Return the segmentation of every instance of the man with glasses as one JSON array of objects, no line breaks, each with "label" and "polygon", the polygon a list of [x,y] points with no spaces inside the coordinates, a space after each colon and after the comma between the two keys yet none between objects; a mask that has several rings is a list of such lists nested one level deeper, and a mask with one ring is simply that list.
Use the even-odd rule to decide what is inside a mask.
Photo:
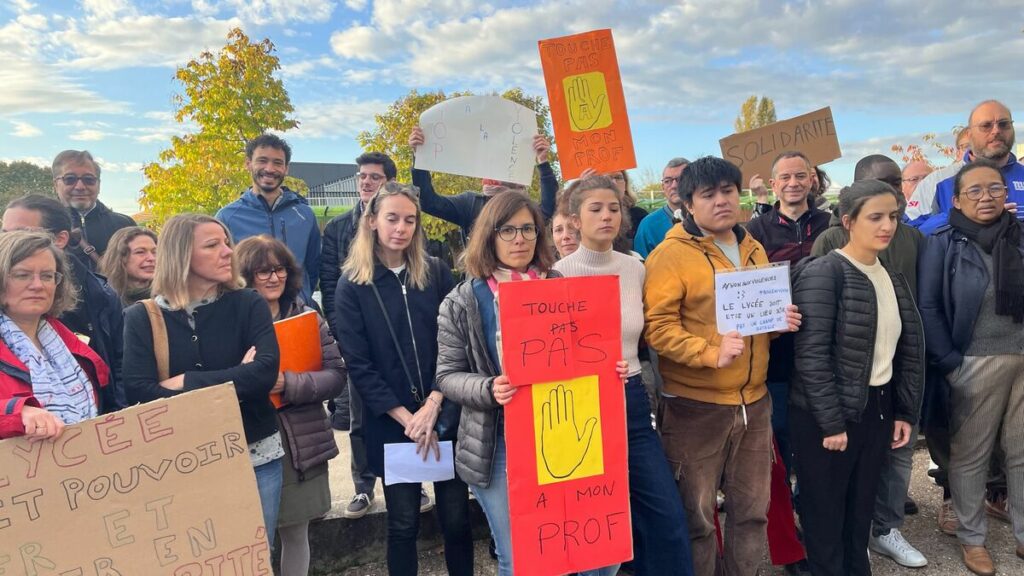
[{"label": "man with glasses", "polygon": [[105,251],[111,236],[119,229],[137,225],[129,216],[113,212],[98,199],[100,188],[100,168],[90,153],[84,150],[65,150],[57,155],[52,164],[52,171],[54,178],[54,190],[61,203],[69,209],[73,223],[73,232],[70,244],[78,254],[86,256],[85,260],[91,270],[95,270],[99,259]]},{"label": "man with glasses", "polygon": [[[440,195],[433,188],[430,172],[412,167],[412,184],[419,188],[421,205],[423,212],[450,222],[460,227],[464,243],[468,240],[473,224],[486,202],[496,194],[509,190],[516,190],[526,193],[527,188],[519,184],[488,179],[481,180],[482,192],[469,191],[450,196]],[[540,179],[540,207],[545,219],[550,220],[554,213],[559,184],[548,158],[550,143],[543,135],[535,135],[532,145],[536,158]],[[409,145],[414,149],[423,144],[425,139],[422,129],[416,125],[410,134]]]},{"label": "man with glasses", "polygon": [[[122,385],[121,370],[123,347],[123,321],[121,300],[103,278],[91,272],[87,263],[90,258],[65,250],[70,275],[62,281],[72,282],[79,296],[76,308],[62,314],[58,319],[97,353],[110,369],[110,380],[108,386],[102,388],[100,403],[101,413],[108,413],[126,407],[127,403]],[[2,233],[17,230],[44,230],[53,235],[56,246],[64,250],[70,243],[72,234],[72,220],[68,210],[54,198],[34,194],[12,200],[2,214]]]},{"label": "man with glasses", "polygon": [[[341,268],[347,257],[366,206],[371,199],[386,182],[394,181],[397,175],[396,165],[390,157],[380,152],[367,152],[356,157],[359,201],[352,209],[331,219],[324,228],[322,251],[320,259],[320,288],[324,314],[333,333],[338,334],[335,315],[335,292],[341,272]],[[332,427],[338,430],[349,430],[351,458],[351,473],[356,493],[344,511],[345,517],[353,519],[361,518],[369,512],[374,498],[376,477],[367,464],[366,451],[362,433],[362,401],[350,381],[347,389],[339,396],[332,400]],[[433,507],[426,492],[421,492],[421,511],[425,512]]]},{"label": "man with glasses", "polygon": [[1021,211],[1017,211],[1017,206],[1024,203],[1024,168],[1012,152],[1015,141],[1014,124],[1011,113],[1006,106],[996,100],[987,100],[977,105],[970,114],[967,127],[969,146],[958,161],[929,175],[920,182],[909,200],[906,215],[909,223],[928,235],[947,223],[949,211],[952,205],[953,178],[962,166],[978,158],[986,158],[1000,167],[1008,186],[1006,201],[1008,210],[1016,211],[1019,218],[1024,219],[1024,205]]},{"label": "man with glasses", "polygon": [[312,293],[317,287],[320,266],[321,236],[319,224],[306,199],[283,185],[291,158],[291,148],[284,140],[270,133],[265,133],[246,143],[245,152],[245,169],[251,174],[252,184],[238,199],[219,210],[215,216],[229,229],[235,244],[251,236],[266,234],[282,241],[301,265],[304,276],[302,287],[302,297],[306,304],[313,305]]},{"label": "man with glasses", "polygon": [[639,222],[633,242],[633,249],[644,258],[660,243],[676,221],[681,221],[684,215],[682,202],[678,193],[678,182],[689,161],[681,156],[670,160],[664,169],[661,184],[666,203],[661,209],[650,213]]},{"label": "man with glasses", "polygon": [[926,160],[912,160],[905,165],[902,171],[902,183],[901,190],[905,198],[909,201],[914,191],[922,180],[935,170]]}]

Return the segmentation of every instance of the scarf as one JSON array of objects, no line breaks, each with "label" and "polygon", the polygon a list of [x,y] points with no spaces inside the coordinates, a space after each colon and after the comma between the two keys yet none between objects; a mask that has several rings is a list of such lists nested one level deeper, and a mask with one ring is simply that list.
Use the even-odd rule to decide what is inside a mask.
[{"label": "scarf", "polygon": [[1024,263],[1019,248],[1021,240],[1021,226],[1012,213],[1004,212],[998,220],[986,225],[979,224],[969,219],[958,209],[952,208],[949,215],[949,224],[991,256],[993,261],[996,304],[996,314],[1013,317],[1015,323],[1024,323]]},{"label": "scarf", "polygon": [[148,285],[143,287],[127,287],[122,297],[122,301],[125,306],[129,306],[140,301],[151,297],[151,287]]},{"label": "scarf", "polygon": [[494,307],[496,331],[495,334],[495,342],[496,350],[499,356],[498,360],[499,366],[503,366],[501,332],[499,306],[499,287],[500,283],[511,281],[532,280],[545,279],[546,273],[540,272],[534,267],[530,266],[525,274],[506,268],[498,267],[487,281],[488,286],[494,295]]},{"label": "scarf", "polygon": [[73,355],[54,328],[44,320],[40,321],[37,337],[42,347],[41,352],[26,334],[5,314],[0,313],[0,336],[15,356],[25,364],[29,371],[33,395],[45,409],[58,417],[66,424],[73,424],[98,416],[98,409],[92,384]]}]

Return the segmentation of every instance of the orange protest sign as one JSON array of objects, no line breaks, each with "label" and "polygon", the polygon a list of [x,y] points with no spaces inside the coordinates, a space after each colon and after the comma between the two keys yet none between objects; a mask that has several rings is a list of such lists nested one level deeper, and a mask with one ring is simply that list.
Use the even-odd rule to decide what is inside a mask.
[{"label": "orange protest sign", "polygon": [[604,29],[558,38],[539,41],[539,47],[563,178],[568,179],[576,178],[588,167],[603,173],[636,167],[636,162],[621,81],[611,30]]},{"label": "orange protest sign", "polygon": [[[274,327],[280,350],[280,372],[298,372],[317,371],[322,369],[322,354],[319,330],[319,320],[318,315],[315,311],[311,310],[303,313],[274,323]],[[271,394],[271,399],[275,407],[281,408],[282,402],[280,394]]]},{"label": "orange protest sign", "polygon": [[720,140],[723,158],[737,165],[742,171],[744,186],[757,173],[766,180],[771,176],[772,164],[777,156],[786,151],[799,151],[805,154],[814,167],[842,157],[830,106],[806,114],[770,124],[763,127],[729,136]]},{"label": "orange protest sign", "polygon": [[576,572],[612,565],[633,558],[629,497],[625,403],[622,383],[614,367],[622,353],[618,278],[611,276],[502,283],[500,290],[500,315],[503,368],[511,383],[522,388],[505,408],[508,485],[513,557],[516,573],[544,576]]}]

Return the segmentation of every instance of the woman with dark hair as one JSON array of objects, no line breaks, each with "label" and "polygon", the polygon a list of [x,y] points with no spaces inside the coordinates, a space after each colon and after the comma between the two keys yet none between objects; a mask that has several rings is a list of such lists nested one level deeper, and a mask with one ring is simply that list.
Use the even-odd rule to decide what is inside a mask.
[{"label": "woman with dark hair", "polygon": [[136,226],[119,229],[111,237],[106,250],[99,264],[100,272],[105,275],[110,285],[120,297],[124,305],[127,306],[150,297],[150,288],[155,273],[157,253],[157,234],[151,230]]},{"label": "woman with dark hair", "polygon": [[0,234],[0,406],[6,407],[0,416],[0,439],[23,435],[33,440],[52,439],[61,435],[64,426],[95,417],[102,412],[100,389],[109,383],[109,368],[91,349],[57,319],[62,312],[74,308],[77,299],[64,253],[54,244],[52,236],[44,232],[11,231]]},{"label": "woman with dark hair", "polygon": [[900,215],[898,193],[889,185],[876,180],[863,180],[843,189],[840,195],[840,214],[850,237],[845,246],[824,256],[801,261],[794,274],[793,301],[804,316],[800,331],[796,333],[794,374],[790,392],[790,436],[796,458],[796,468],[800,489],[800,514],[810,570],[817,576],[854,576],[871,574],[867,551],[874,503],[886,450],[900,448],[908,442],[912,425],[917,421],[923,384],[924,338],[912,291],[901,274],[886,269],[877,258],[893,238]]},{"label": "woman with dark hair", "polygon": [[[250,458],[253,465],[269,544],[273,545],[281,490],[283,449],[275,409],[270,399],[270,391],[276,382],[279,364],[279,350],[269,309],[263,298],[253,290],[244,290],[230,234],[224,224],[210,216],[198,214],[180,214],[169,219],[162,230],[160,253],[152,287],[153,299],[135,304],[125,311],[123,378],[129,403],[146,402],[228,382],[234,383]],[[167,349],[157,350],[153,330],[165,332]]]},{"label": "woman with dark hair", "polygon": [[[387,561],[389,575],[412,576],[418,572],[417,539],[420,519],[421,483],[386,483],[383,445],[395,443],[416,443],[416,451],[425,458],[439,457],[438,421],[445,397],[434,379],[438,353],[438,309],[453,285],[451,271],[443,262],[426,254],[417,188],[389,181],[368,202],[337,287],[335,301],[338,336],[352,383],[363,400],[365,442],[369,467],[385,481],[384,492],[387,508]],[[473,544],[469,521],[468,488],[458,475],[450,480],[434,482],[437,515],[444,537],[445,561],[450,575],[469,576],[473,573]]]},{"label": "woman with dark hair", "polygon": [[340,393],[346,382],[346,370],[339,347],[323,318],[312,309],[304,305],[300,297],[303,276],[291,252],[284,243],[268,235],[252,236],[239,243],[236,249],[240,272],[247,285],[255,289],[267,302],[274,320],[282,320],[305,313],[317,314],[321,347],[322,370],[307,372],[279,372],[272,394],[280,394],[282,402],[278,415],[284,450],[283,479],[278,520],[278,531],[281,542],[281,576],[304,576],[308,573],[310,560],[308,533],[309,521],[325,516],[331,505],[328,471],[328,461],[339,453],[323,404]]},{"label": "woman with dark hair", "polygon": [[1000,167],[981,157],[963,166],[953,179],[953,206],[949,214],[949,223],[927,239],[919,267],[920,308],[926,331],[929,368],[936,372],[930,382],[942,393],[930,392],[931,397],[949,398],[950,463],[949,479],[954,509],[959,519],[957,533],[966,567],[976,574],[995,574],[995,567],[985,545],[987,532],[985,497],[990,458],[998,440],[1005,451],[1010,515],[1017,544],[1016,555],[1024,559],[1024,255],[1024,236],[1020,222],[1004,208],[1008,188]]},{"label": "woman with dark hair", "polygon": [[651,426],[651,404],[641,376],[640,343],[644,327],[643,291],[646,274],[644,265],[638,258],[613,250],[613,244],[620,234],[625,206],[625,195],[608,176],[591,176],[581,180],[572,190],[567,206],[573,225],[580,233],[580,248],[555,264],[555,269],[567,277],[613,275],[619,278],[622,350],[628,369],[625,390],[628,436],[628,457],[631,510],[634,536],[634,569],[637,575],[684,575],[693,573],[690,545],[685,511],[672,472],[657,434]]}]

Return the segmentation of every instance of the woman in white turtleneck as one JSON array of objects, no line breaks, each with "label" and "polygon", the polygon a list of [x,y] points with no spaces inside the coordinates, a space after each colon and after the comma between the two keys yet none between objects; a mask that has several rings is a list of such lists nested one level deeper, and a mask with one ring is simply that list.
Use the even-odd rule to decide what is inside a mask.
[{"label": "woman in white turtleneck", "polygon": [[643,292],[645,272],[644,264],[635,257],[612,250],[622,223],[623,194],[609,177],[596,175],[584,178],[572,189],[568,204],[573,225],[580,233],[580,246],[576,251],[555,263],[554,269],[566,277],[608,275],[618,276],[620,285],[621,328],[623,357],[629,364],[629,375],[625,389],[627,411],[629,480],[634,541],[634,568],[636,574],[688,575],[693,573],[685,513],[673,475],[659,438],[652,427],[650,403],[642,381],[638,349],[644,326]]}]

